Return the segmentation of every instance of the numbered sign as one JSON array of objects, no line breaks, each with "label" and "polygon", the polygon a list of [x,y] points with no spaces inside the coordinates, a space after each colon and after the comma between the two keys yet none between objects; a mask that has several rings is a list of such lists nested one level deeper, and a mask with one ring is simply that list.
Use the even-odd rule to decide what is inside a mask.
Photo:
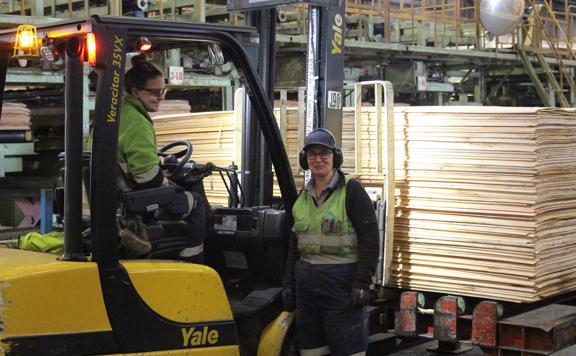
[{"label": "numbered sign", "polygon": [[328,91],[328,108],[330,109],[334,109],[338,110],[342,108],[342,96],[341,92],[333,91]]},{"label": "numbered sign", "polygon": [[169,84],[178,85],[183,84],[184,78],[184,71],[183,67],[179,66],[170,66],[169,69]]}]

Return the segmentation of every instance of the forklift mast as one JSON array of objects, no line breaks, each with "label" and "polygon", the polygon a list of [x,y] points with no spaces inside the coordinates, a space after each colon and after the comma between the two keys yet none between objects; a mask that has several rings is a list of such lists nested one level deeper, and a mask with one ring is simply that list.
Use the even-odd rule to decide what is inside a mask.
[{"label": "forklift mast", "polygon": [[[308,41],[306,61],[306,100],[305,135],[317,128],[326,128],[334,134],[338,147],[342,142],[342,95],[344,75],[344,56],[345,4],[344,0],[314,0],[310,1],[290,0],[270,0],[254,2],[249,0],[229,0],[228,9],[234,11],[246,11],[249,25],[255,25],[260,35],[260,55],[258,72],[273,104],[273,85],[275,61],[274,53],[275,33],[275,6],[295,3],[309,3],[308,26]],[[270,204],[272,195],[272,176],[266,148],[261,142],[261,138],[252,134],[257,131],[250,117],[255,114],[250,110],[246,110],[244,139],[253,144],[245,145],[243,153],[244,168],[243,173],[243,184],[246,198],[255,204]],[[310,172],[306,172],[306,181]]]},{"label": "forklift mast", "polygon": [[[267,144],[260,132],[258,121],[252,119],[258,114],[254,110],[246,92],[244,103],[245,108],[243,120],[243,142],[250,143],[242,146],[242,169],[244,201],[248,206],[272,205],[273,180],[272,166],[268,151]],[[276,9],[272,8],[260,9],[262,10],[251,11],[246,14],[247,25],[255,27],[259,34],[259,51],[255,54],[257,66],[257,70],[268,99],[272,107],[274,102],[275,50]]]},{"label": "forklift mast", "polygon": [[341,147],[342,133],[342,95],[344,75],[344,57],[343,53],[344,47],[345,12],[344,0],[326,7],[318,6],[309,6],[308,29],[307,76],[306,129],[306,134],[316,128],[326,128],[334,134],[337,145]]}]

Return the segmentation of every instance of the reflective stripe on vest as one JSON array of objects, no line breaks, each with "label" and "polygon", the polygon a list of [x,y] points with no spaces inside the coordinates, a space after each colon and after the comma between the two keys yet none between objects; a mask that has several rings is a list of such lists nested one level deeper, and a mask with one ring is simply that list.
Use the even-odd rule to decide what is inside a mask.
[{"label": "reflective stripe on vest", "polygon": [[307,191],[303,191],[299,196],[292,209],[295,222],[292,229],[296,234],[298,242],[298,248],[302,259],[308,262],[320,264],[329,263],[333,264],[357,262],[357,239],[355,231],[346,213],[346,187],[349,178],[345,177],[346,184],[336,189],[331,195],[320,207],[316,207],[315,203]]}]

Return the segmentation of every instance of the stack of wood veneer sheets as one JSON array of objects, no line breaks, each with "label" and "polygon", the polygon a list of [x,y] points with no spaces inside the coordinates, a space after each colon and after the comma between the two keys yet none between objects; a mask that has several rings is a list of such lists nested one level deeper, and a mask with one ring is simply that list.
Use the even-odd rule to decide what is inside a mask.
[{"label": "stack of wood veneer sheets", "polygon": [[[446,293],[515,302],[531,302],[576,289],[576,110],[492,107],[395,107],[395,123],[396,213],[393,260],[390,285],[408,289]],[[359,127],[355,127],[353,108],[344,109],[342,128],[343,170],[358,178],[365,187],[382,187],[385,178],[378,168],[378,162],[386,153],[378,154],[376,114],[373,108],[365,107],[362,111]],[[303,181],[295,166],[299,148],[297,128],[297,108],[289,108],[287,116],[287,149],[298,185]],[[359,149],[361,162],[356,170],[355,154]],[[358,129],[362,140],[357,149],[355,138]],[[386,142],[382,142],[381,149],[386,150]]]},{"label": "stack of wood veneer sheets", "polygon": [[32,138],[30,124],[30,111],[24,104],[12,103],[4,103],[2,106],[2,112],[0,118],[0,142],[8,143],[9,142],[22,142],[31,141]]},{"label": "stack of wood veneer sheets", "polygon": [[[396,216],[393,259],[390,286],[516,302],[530,302],[576,289],[576,111],[557,109],[486,107],[396,107],[395,112],[396,189]],[[158,115],[154,119],[160,145],[179,139],[189,139],[194,145],[193,159],[201,163],[209,161],[226,166],[232,161],[239,162],[241,145],[241,123],[236,112],[219,112]],[[366,186],[382,186],[385,177],[377,169],[376,115],[373,108],[363,108],[359,127],[355,127],[353,109],[345,108],[343,118],[343,134],[344,170],[355,176]],[[301,144],[298,131],[298,107],[288,107],[284,135],[288,154],[298,186],[302,187],[302,177],[297,168],[297,159]],[[207,194],[212,204],[226,204],[227,194],[217,175],[205,179]],[[355,130],[361,130],[361,163],[355,171]]]},{"label": "stack of wood veneer sheets", "polygon": [[[188,140],[193,146],[192,159],[198,163],[203,164],[211,162],[218,166],[227,167],[240,156],[239,141],[241,137],[241,126],[235,125],[235,116],[233,111],[190,113],[190,106],[186,101],[178,100],[166,100],[161,102],[160,110],[152,116],[157,136],[157,142],[159,147],[176,140]],[[211,204],[227,205],[228,194],[219,174],[215,173],[204,179],[205,189]]]},{"label": "stack of wood veneer sheets", "polygon": [[393,286],[518,302],[530,302],[576,289],[576,111],[556,109],[484,107],[417,107],[396,109],[396,181],[397,199],[394,252],[391,280]]},{"label": "stack of wood veneer sheets", "polygon": [[191,107],[187,100],[163,100],[160,102],[159,111],[150,113],[151,117],[156,117],[160,116],[165,117],[176,114],[183,114],[190,113]]},{"label": "stack of wood veneer sheets", "polygon": [[[187,140],[192,143],[193,148],[192,159],[201,164],[211,162],[218,166],[227,167],[233,162],[239,167],[241,162],[242,128],[242,116],[240,112],[230,111],[206,112],[190,113],[190,107],[186,101],[176,100],[166,100],[161,102],[160,110],[152,115],[157,135],[158,146],[160,147],[175,140]],[[290,107],[287,113],[286,128],[284,135],[287,142],[286,146],[292,168],[296,175],[299,149],[298,136],[298,112],[297,107]],[[226,205],[228,201],[228,192],[219,174],[215,173],[204,179],[204,185],[209,202],[214,205]],[[279,197],[280,193],[277,183],[274,187],[274,194]],[[275,109],[275,113],[279,118],[279,110]]]}]

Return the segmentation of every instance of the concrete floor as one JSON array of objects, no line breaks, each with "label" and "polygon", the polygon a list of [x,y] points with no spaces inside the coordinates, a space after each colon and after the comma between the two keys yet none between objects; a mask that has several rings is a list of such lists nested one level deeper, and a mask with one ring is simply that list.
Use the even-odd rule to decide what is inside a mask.
[{"label": "concrete floor", "polygon": [[[433,340],[416,346],[413,346],[407,349],[400,351],[388,354],[385,355],[390,356],[417,356],[440,355],[455,355],[453,354],[442,353],[437,353],[428,351],[428,349],[437,347],[438,342]],[[467,344],[463,344],[463,346],[472,348],[471,350],[463,353],[457,354],[464,356],[482,356],[483,354],[482,350],[478,347]]]},{"label": "concrete floor", "polygon": [[[411,347],[407,349],[400,351],[388,354],[385,355],[390,356],[429,356],[434,355],[438,356],[443,355],[453,355],[455,354],[441,353],[436,353],[428,351],[429,348],[433,348],[437,346],[437,341],[430,341],[419,345]],[[563,350],[551,354],[548,356],[572,356],[576,355],[576,344]],[[479,347],[466,344],[463,346],[472,347],[472,350],[457,355],[470,356],[482,356],[483,354],[482,350]]]}]

